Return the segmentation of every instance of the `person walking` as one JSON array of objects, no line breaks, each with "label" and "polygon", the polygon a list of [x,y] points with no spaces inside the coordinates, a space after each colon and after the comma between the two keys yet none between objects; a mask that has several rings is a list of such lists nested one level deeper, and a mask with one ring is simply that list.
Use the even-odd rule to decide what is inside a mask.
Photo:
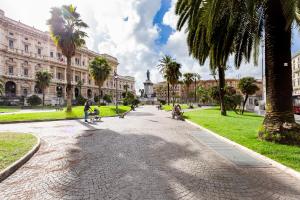
[{"label": "person walking", "polygon": [[90,109],[90,102],[91,101],[87,100],[84,105],[84,116],[85,122],[88,122],[88,112]]}]

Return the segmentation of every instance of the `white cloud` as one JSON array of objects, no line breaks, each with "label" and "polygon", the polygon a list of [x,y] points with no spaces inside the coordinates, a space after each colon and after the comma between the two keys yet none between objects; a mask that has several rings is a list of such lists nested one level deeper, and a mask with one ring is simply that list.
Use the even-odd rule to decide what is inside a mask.
[{"label": "white cloud", "polygon": [[[174,32],[170,37],[166,45],[159,50],[155,45],[155,41],[158,37],[159,31],[157,26],[153,25],[153,19],[160,6],[160,0],[128,0],[124,1],[116,0],[87,0],[83,1],[77,0],[28,0],[24,1],[8,0],[0,0],[0,8],[4,10],[6,16],[45,31],[49,29],[47,28],[46,21],[50,16],[49,12],[51,7],[71,3],[76,6],[83,19],[89,26],[87,32],[89,36],[87,39],[87,46],[97,52],[110,54],[118,58],[120,64],[119,69],[119,74],[134,76],[136,79],[136,89],[143,88],[142,83],[146,78],[146,72],[148,68],[151,73],[151,78],[153,82],[161,81],[162,78],[156,67],[161,56],[166,53],[176,58],[176,60],[182,64],[184,73],[190,71],[199,73],[205,79],[211,78],[208,63],[200,67],[197,61],[191,58],[188,54],[188,49],[186,43],[186,36],[184,32]],[[178,17],[174,13],[176,0],[172,0],[172,7],[164,16],[163,23],[170,26],[175,30]],[[238,74],[249,74],[257,75],[260,70],[256,68],[252,68],[244,66],[238,71],[232,70],[227,73],[227,77],[234,77]],[[128,17],[128,21],[123,19]]]}]

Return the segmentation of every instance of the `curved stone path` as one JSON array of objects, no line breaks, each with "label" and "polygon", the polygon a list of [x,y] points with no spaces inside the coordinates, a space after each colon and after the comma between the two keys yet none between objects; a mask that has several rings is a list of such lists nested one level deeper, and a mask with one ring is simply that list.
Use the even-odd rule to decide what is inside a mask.
[{"label": "curved stone path", "polygon": [[290,199],[300,199],[300,181],[274,168],[268,166],[258,167],[241,167],[235,164],[219,153],[195,138],[192,133],[200,130],[185,122],[177,121],[170,119],[170,114],[163,111],[157,111],[154,107],[146,106],[130,114],[123,119],[117,118],[105,118],[103,122],[94,125],[82,123],[81,120],[1,125],[0,131],[7,130],[38,133],[42,140],[42,146],[32,159],[11,176],[0,184],[0,199],[43,199],[66,199],[133,200],[153,200],[176,199],[180,200],[201,199],[246,199]]}]

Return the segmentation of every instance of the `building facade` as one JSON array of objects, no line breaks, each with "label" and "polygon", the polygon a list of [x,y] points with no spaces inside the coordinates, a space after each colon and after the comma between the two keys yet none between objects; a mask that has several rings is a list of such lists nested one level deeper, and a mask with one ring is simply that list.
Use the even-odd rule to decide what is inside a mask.
[{"label": "building facade", "polygon": [[[58,98],[58,93],[62,93],[62,100],[66,99],[66,59],[62,54],[61,50],[55,46],[48,32],[41,31],[17,21],[15,21],[5,16],[4,11],[0,10],[0,77],[4,84],[6,97],[17,98],[22,96],[25,97],[35,94],[40,95],[40,90],[35,87],[35,75],[37,71],[48,71],[52,74],[53,78],[49,87],[46,92],[46,104],[57,104]],[[135,78],[128,76],[120,76],[116,79],[113,74],[118,71],[118,60],[110,55],[104,54],[99,54],[90,50],[86,46],[77,50],[76,54],[72,59],[72,87],[74,100],[80,93],[83,97],[91,99],[99,95],[99,90],[90,76],[88,67],[90,62],[94,57],[98,56],[106,58],[113,69],[112,73],[108,79],[104,84],[100,95],[109,94],[115,99],[117,93],[119,100],[126,87],[135,94]],[[78,84],[79,81],[83,84]]]},{"label": "building facade", "polygon": [[300,95],[300,53],[297,53],[294,57],[293,55],[292,62],[292,75],[293,91],[293,95],[298,96]]}]

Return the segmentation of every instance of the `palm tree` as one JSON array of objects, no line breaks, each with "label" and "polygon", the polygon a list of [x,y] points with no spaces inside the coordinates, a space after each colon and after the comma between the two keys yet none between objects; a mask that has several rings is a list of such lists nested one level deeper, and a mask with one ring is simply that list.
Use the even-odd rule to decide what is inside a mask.
[{"label": "palm tree", "polygon": [[183,82],[186,87],[186,95],[187,93],[186,100],[188,104],[189,102],[189,92],[190,86],[193,82],[194,81],[193,77],[194,79],[194,74],[192,73],[184,73],[183,76],[184,77]]},{"label": "palm tree", "polygon": [[256,84],[256,80],[252,77],[245,77],[239,80],[238,87],[240,90],[245,96],[242,109],[242,114],[244,113],[244,109],[249,96],[255,94],[259,89],[257,85]]},{"label": "palm tree", "polygon": [[179,80],[182,75],[180,71],[181,66],[182,65],[174,61],[172,61],[172,63],[168,65],[166,69],[165,68],[164,77],[166,79],[168,83],[170,83],[172,90],[172,98],[173,108],[175,105],[175,93],[176,85],[178,84]]},{"label": "palm tree", "polygon": [[[287,143],[300,144],[300,129],[299,125],[295,123],[295,119],[293,114],[292,97],[291,42],[291,28],[293,23],[300,25],[299,11],[300,7],[300,0],[246,0],[242,1],[236,0],[201,0],[197,1],[183,0],[178,0],[177,4],[176,13],[180,15],[178,26],[180,30],[184,24],[188,24],[188,42],[190,47],[190,51],[201,62],[207,58],[208,53],[213,46],[213,55],[220,55],[209,59],[221,58],[225,60],[230,53],[235,53],[235,66],[240,66],[243,59],[250,60],[252,53],[255,61],[257,61],[258,49],[261,37],[264,36],[265,40],[265,70],[267,95],[266,104],[266,115],[261,129],[258,136],[263,139],[283,143]],[[219,38],[220,40],[213,41],[214,38]]]},{"label": "palm tree", "polygon": [[38,71],[38,73],[37,71],[35,75],[36,83],[36,87],[40,89],[42,92],[43,97],[42,99],[43,107],[45,104],[44,105],[45,99],[45,92],[46,88],[48,88],[50,84],[52,78],[52,74],[47,71]]},{"label": "palm tree", "polygon": [[4,93],[4,84],[2,80],[0,78],[0,95],[1,97]]},{"label": "palm tree", "polygon": [[88,35],[80,29],[84,28],[88,28],[87,24],[83,22],[80,18],[80,13],[76,12],[76,8],[72,5],[65,5],[61,7],[53,7],[50,12],[52,17],[47,21],[48,26],[49,25],[51,36],[55,44],[62,50],[62,54],[67,58],[67,68],[66,72],[67,76],[67,112],[72,112],[72,93],[71,76],[72,78],[71,61],[72,57],[75,55],[76,49],[80,47],[85,44],[84,38]]},{"label": "palm tree", "polygon": [[91,63],[89,64],[89,68],[90,74],[93,78],[95,82],[98,87],[99,91],[99,106],[100,104],[101,92],[101,88],[103,85],[103,84],[107,79],[111,73],[112,69],[112,68],[108,63],[106,59],[101,57],[95,57]]},{"label": "palm tree", "polygon": [[[164,77],[165,72],[169,65],[170,66],[174,60],[171,56],[167,55],[163,56],[159,61],[160,62],[158,66],[160,73],[164,74],[163,75]],[[167,100],[169,106],[170,103],[170,84],[171,83],[167,82]]]},{"label": "palm tree", "polygon": [[197,101],[197,82],[200,81],[201,77],[198,73],[193,73],[194,88],[194,98],[195,104]]}]

